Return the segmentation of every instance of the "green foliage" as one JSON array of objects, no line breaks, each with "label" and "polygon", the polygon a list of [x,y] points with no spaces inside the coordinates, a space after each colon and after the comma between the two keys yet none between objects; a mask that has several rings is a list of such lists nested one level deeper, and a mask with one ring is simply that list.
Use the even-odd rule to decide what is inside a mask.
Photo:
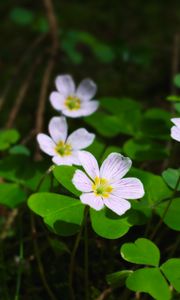
[{"label": "green foliage", "polygon": [[18,154],[23,155],[30,156],[31,152],[30,154],[30,151],[26,146],[22,145],[16,145],[12,147],[11,147],[9,151],[10,154],[16,154],[16,155]]},{"label": "green foliage", "polygon": [[53,169],[53,173],[58,182],[63,186],[69,191],[75,195],[78,196],[82,193],[76,189],[72,182],[72,178],[76,170],[76,168],[75,167],[62,165],[63,166],[57,166]]},{"label": "green foliage", "polygon": [[31,210],[42,217],[43,217],[44,221],[48,227],[56,233],[63,236],[69,236],[75,234],[79,229],[81,225],[83,219],[84,209],[84,205],[80,201],[70,197],[63,195],[56,194],[52,193],[37,193],[30,196],[28,200],[28,204]]},{"label": "green foliage", "polygon": [[[164,202],[158,205],[157,209],[156,207],[156,212],[162,217],[164,217],[163,220],[165,224],[169,227],[174,230],[180,230],[180,217],[179,219],[180,211],[180,198],[175,198],[171,200],[170,205],[169,206],[169,202]],[[166,216],[164,216],[164,212],[166,212],[165,215]],[[168,210],[167,208],[168,206]]]},{"label": "green foliage", "polygon": [[126,283],[127,287],[131,290],[137,292],[144,292],[150,294],[154,299],[159,300],[170,300],[171,296],[170,294],[170,290],[167,283],[165,279],[158,268],[143,268],[145,269],[140,269],[136,271],[135,271],[127,278]]},{"label": "green foliage", "polygon": [[179,292],[180,292],[180,259],[176,258],[171,258],[173,259],[170,259],[163,264],[161,265],[161,269],[164,274],[172,286]]},{"label": "green foliage", "polygon": [[123,145],[123,149],[124,153],[132,159],[135,160],[139,161],[154,160],[161,160],[167,157],[168,157],[168,152],[164,147],[164,146],[160,144],[149,140],[141,139],[130,139]]},{"label": "green foliage", "polygon": [[22,26],[29,25],[31,24],[34,19],[34,13],[30,10],[20,7],[16,7],[11,11],[10,15],[10,19],[15,23]]},{"label": "green foliage", "polygon": [[2,204],[10,208],[15,208],[21,204],[26,200],[26,194],[23,190],[23,189],[19,187],[19,185],[12,183],[0,183],[0,204]]},{"label": "green foliage", "polygon": [[4,130],[0,131],[0,151],[3,151],[8,149],[11,145],[16,143],[19,140],[20,136],[17,130],[13,129],[6,129],[8,130]]},{"label": "green foliage", "polygon": [[107,275],[106,278],[108,284],[114,287],[119,287],[124,285],[126,280],[129,275],[133,273],[133,271],[129,270],[123,270],[118,272],[112,273]]},{"label": "green foliage", "polygon": [[177,75],[173,78],[175,79],[173,80],[176,87],[180,88],[180,74],[175,74]]},{"label": "green foliage", "polygon": [[168,168],[167,170],[163,171],[162,176],[165,181],[169,187],[170,186],[173,189],[177,189],[175,190],[180,191],[180,183],[178,184],[179,179],[180,175],[180,169],[176,169]]},{"label": "green foliage", "polygon": [[[6,180],[20,184],[29,189],[33,191],[35,191],[36,190],[43,175],[47,168],[44,164],[35,162],[31,162],[33,161],[25,155],[14,155],[16,154],[8,156],[7,157],[1,160],[0,161],[0,177],[4,178]],[[40,187],[40,191],[48,191],[50,187],[50,176],[46,176],[46,177],[43,181]]]},{"label": "green foliage", "polygon": [[121,256],[126,260],[133,263],[140,264],[144,264],[157,267],[159,265],[160,255],[159,249],[156,246],[156,245],[149,240],[144,238],[140,238],[136,240],[135,243],[128,243],[124,244],[121,248]]}]

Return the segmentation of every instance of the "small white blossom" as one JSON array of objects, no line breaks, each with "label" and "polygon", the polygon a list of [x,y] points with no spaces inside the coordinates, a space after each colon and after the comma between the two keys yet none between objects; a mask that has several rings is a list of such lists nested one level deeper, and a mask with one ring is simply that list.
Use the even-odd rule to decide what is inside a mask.
[{"label": "small white blossom", "polygon": [[94,134],[90,133],[85,129],[81,128],[77,130],[72,133],[67,137],[68,132],[68,128],[67,123],[65,117],[53,117],[49,123],[49,130],[50,136],[41,133],[37,135],[37,140],[39,144],[41,150],[47,154],[53,157],[52,160],[55,164],[59,165],[63,164],[64,165],[81,165],[78,156],[80,150],[85,148],[92,144],[94,140],[95,136]]},{"label": "small white blossom", "polygon": [[171,130],[171,137],[175,140],[180,142],[180,118],[172,118],[171,121],[176,125],[172,127]]},{"label": "small white blossom", "polygon": [[76,90],[75,84],[73,78],[69,75],[62,75],[55,78],[55,83],[57,90],[50,94],[50,101],[52,105],[57,111],[61,111],[63,115],[74,118],[84,116],[90,115],[96,111],[99,105],[98,101],[91,100],[94,96],[96,94],[97,88],[96,84],[90,79],[84,79],[79,85]]},{"label": "small white blossom", "polygon": [[120,215],[124,214],[130,207],[130,203],[125,199],[138,199],[144,196],[144,190],[143,185],[139,179],[135,178],[122,178],[129,170],[132,164],[131,160],[127,157],[123,157],[121,154],[115,153],[110,154],[104,161],[100,169],[99,170],[98,164],[94,156],[90,153],[86,151],[82,151],[79,156],[82,165],[87,174],[80,170],[76,170],[74,175],[72,181],[76,188],[82,192],[80,199],[82,203],[88,205],[96,210],[101,210],[105,206],[117,214]]}]

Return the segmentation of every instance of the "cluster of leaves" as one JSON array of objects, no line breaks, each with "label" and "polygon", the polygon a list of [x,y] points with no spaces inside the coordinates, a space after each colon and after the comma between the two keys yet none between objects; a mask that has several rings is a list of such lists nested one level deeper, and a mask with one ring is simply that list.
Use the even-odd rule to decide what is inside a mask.
[{"label": "cluster of leaves", "polygon": [[[80,192],[72,185],[72,180],[76,167],[68,166],[56,166],[51,168],[43,162],[39,163],[32,162],[29,149],[21,145],[11,146],[19,140],[19,133],[14,130],[1,131],[0,149],[4,152],[10,153],[0,160],[0,175],[4,181],[0,185],[0,203],[10,208],[14,208],[26,202],[29,194],[28,205],[31,210],[43,218],[44,223],[51,232],[60,236],[70,236],[76,234],[82,225],[85,207],[79,200]],[[131,99],[104,98],[100,99],[101,107],[100,111],[89,117],[84,118],[84,121],[98,133],[99,138],[87,149],[93,153],[100,162],[112,151],[120,152],[138,162],[148,163],[155,160],[161,163],[168,157],[169,153],[165,148],[165,144],[169,139],[170,121],[170,114],[164,110],[155,108],[145,111],[139,103]],[[139,201],[132,201],[132,209],[122,216],[117,216],[106,208],[98,212],[90,208],[90,219],[91,227],[97,235],[107,239],[116,239],[126,235],[133,226],[143,226],[151,220],[152,215],[157,214],[170,229],[180,230],[179,214],[180,210],[180,199],[176,194],[180,189],[180,183],[177,187],[180,174],[179,169],[169,168],[163,171],[162,175],[158,175],[133,167],[128,175],[139,178],[143,182],[145,190],[145,196]],[[146,267],[135,271],[125,270],[112,274],[107,277],[110,284],[114,285],[114,282],[120,286],[125,283],[129,290],[148,293],[154,298],[159,300],[170,299],[170,290],[166,281],[166,278],[173,287],[179,291],[178,286],[179,275],[174,275],[180,263],[178,259],[170,259],[159,267],[159,249],[148,239],[139,239],[133,244],[124,244],[121,248],[121,254],[124,259],[135,264],[144,264],[154,268]],[[113,143],[114,136],[122,139],[121,143]],[[108,140],[108,146],[104,143]]]}]

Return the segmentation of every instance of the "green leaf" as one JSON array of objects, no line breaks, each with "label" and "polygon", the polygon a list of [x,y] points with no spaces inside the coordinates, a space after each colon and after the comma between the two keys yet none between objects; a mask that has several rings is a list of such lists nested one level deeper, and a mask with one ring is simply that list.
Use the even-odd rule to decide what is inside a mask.
[{"label": "green leaf", "polygon": [[22,26],[31,24],[33,21],[34,17],[34,13],[31,11],[21,7],[17,7],[15,8],[11,11],[10,16],[11,20],[15,22],[13,23],[19,24],[17,25],[22,25]]},{"label": "green leaf", "polygon": [[174,78],[173,80],[176,87],[180,88],[180,74],[177,74]]},{"label": "green leaf", "polygon": [[[179,219],[180,213],[180,198],[176,198],[174,199],[173,199],[166,213],[164,218],[163,219],[164,223],[169,227],[174,230],[180,230],[180,217]],[[160,215],[161,217],[164,216],[164,213],[167,207],[168,203],[167,201],[160,204],[156,207],[156,213]]]},{"label": "green leaf", "polygon": [[180,97],[175,95],[171,95],[167,97],[166,100],[173,102],[177,102],[180,101]]},{"label": "green leaf", "polygon": [[86,147],[86,151],[88,151],[92,153],[96,158],[98,160],[99,160],[105,148],[105,144],[98,140],[96,139],[98,138],[96,138],[93,143],[94,144],[91,144],[87,149]]},{"label": "green leaf", "polygon": [[[44,163],[40,162],[35,163],[26,156],[24,155],[14,155],[16,154],[9,156],[0,161],[0,177],[1,177],[7,180],[15,182],[27,187],[32,190],[35,191],[48,167]],[[48,191],[50,187],[50,176],[46,176],[41,185],[40,190],[41,191]]]},{"label": "green leaf", "polygon": [[8,183],[0,183],[0,204],[2,204],[7,206],[10,208],[14,208],[18,206],[23,203],[26,199],[26,195],[24,191],[16,184]]},{"label": "green leaf", "polygon": [[180,113],[180,103],[176,103],[175,105],[174,103],[174,106],[176,110],[176,111]]},{"label": "green leaf", "polygon": [[151,108],[144,113],[143,118],[141,124],[141,135],[146,137],[151,138],[162,140],[169,140],[169,135],[171,124],[170,120],[171,116],[170,112],[165,111],[165,110],[157,108]]},{"label": "green leaf", "polygon": [[126,280],[129,275],[133,273],[133,271],[129,270],[123,270],[118,272],[112,273],[107,275],[106,278],[108,284],[114,287],[119,287],[124,285]]},{"label": "green leaf", "polygon": [[143,238],[139,238],[133,243],[126,243],[122,246],[120,251],[123,258],[124,259],[130,262],[138,264],[143,264],[157,267],[159,265],[160,255],[159,249],[157,247],[153,242],[147,239]]},{"label": "green leaf", "polygon": [[160,267],[162,271],[172,286],[179,292],[180,292],[180,259],[178,258],[172,258],[167,261]]},{"label": "green leaf", "polygon": [[9,148],[11,145],[12,144],[16,143],[20,137],[19,132],[14,129],[6,129],[8,130],[4,130],[0,131],[0,150],[3,151]]},{"label": "green leaf", "polygon": [[90,211],[91,222],[93,230],[99,235],[105,238],[110,239],[115,239],[120,237],[126,234],[131,226],[132,226],[132,216],[130,217],[128,213],[122,216],[119,216],[114,213],[106,208],[99,211],[97,211],[91,208]]},{"label": "green leaf", "polygon": [[177,183],[179,179],[180,175],[180,169],[176,169],[168,168],[167,170],[163,171],[162,176],[165,181],[167,184],[168,185],[173,189],[175,189],[175,187],[177,191],[180,191],[180,182],[177,188],[177,185]]},{"label": "green leaf", "polygon": [[54,239],[49,239],[50,244],[53,249],[54,250],[56,254],[61,255],[65,253],[71,254],[69,253],[71,253],[69,249],[65,243],[56,239],[52,238]]},{"label": "green leaf", "polygon": [[72,179],[75,172],[77,168],[76,168],[72,166],[67,166],[63,165],[61,166],[57,166],[53,169],[53,173],[58,182],[63,186],[69,191],[75,195],[79,197],[81,194],[81,192],[76,189],[72,182]]},{"label": "green leaf", "polygon": [[171,298],[170,290],[168,285],[165,279],[158,268],[143,268],[145,269],[140,269],[136,271],[135,271],[127,278],[126,282],[126,286],[131,290],[137,292],[144,292],[150,294],[154,299],[159,300],[170,300]]},{"label": "green leaf", "polygon": [[164,146],[160,144],[149,140],[141,139],[130,139],[123,145],[123,149],[124,153],[132,159],[135,160],[139,161],[154,160],[161,160],[167,157],[168,155],[168,153]]},{"label": "green leaf", "polygon": [[32,211],[39,215],[43,218],[45,223],[56,233],[63,236],[67,236],[75,234],[79,229],[83,220],[84,208],[85,207],[80,201],[70,197],[62,195],[51,193],[37,193],[30,196],[28,200],[28,205]]},{"label": "green leaf", "polygon": [[[145,195],[143,198],[146,202],[149,208],[153,208],[160,201],[164,199],[168,198],[173,195],[171,194],[173,193],[167,186],[161,176],[156,175],[152,173],[135,168],[132,168],[128,174],[128,177],[135,177],[139,178],[142,182],[144,186],[145,191]],[[139,205],[144,204],[142,200],[142,198],[139,202]]]},{"label": "green leaf", "polygon": [[100,101],[101,107],[102,107],[106,110],[108,114],[112,114],[111,116],[117,117],[117,118],[119,133],[135,136],[139,134],[139,129],[142,116],[141,111],[142,107],[141,106],[138,102],[128,98],[122,98],[104,97],[106,98],[101,98]]},{"label": "green leaf", "polygon": [[16,154],[16,155],[18,154],[23,155],[30,156],[31,152],[30,151],[26,146],[22,145],[17,145],[12,147],[11,147],[9,151],[10,154]]},{"label": "green leaf", "polygon": [[97,112],[92,115],[84,118],[85,122],[95,128],[97,132],[101,135],[105,137],[114,137],[118,135],[121,131],[121,130],[118,117],[116,116],[111,115],[107,115],[106,113],[101,112]]}]

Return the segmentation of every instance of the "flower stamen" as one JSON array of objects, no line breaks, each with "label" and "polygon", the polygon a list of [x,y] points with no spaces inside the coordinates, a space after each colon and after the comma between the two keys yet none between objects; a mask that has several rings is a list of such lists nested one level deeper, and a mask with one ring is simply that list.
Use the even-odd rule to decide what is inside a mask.
[{"label": "flower stamen", "polygon": [[61,141],[57,143],[55,150],[60,156],[67,156],[72,154],[72,146],[69,144],[67,144],[62,141]]},{"label": "flower stamen", "polygon": [[96,196],[101,196],[107,198],[108,198],[110,193],[112,192],[113,188],[109,185],[108,181],[104,178],[102,178],[96,177],[92,186],[92,190],[93,190]]},{"label": "flower stamen", "polygon": [[75,96],[68,96],[65,101],[65,105],[68,109],[72,111],[73,110],[78,110],[80,108],[81,104],[81,102],[79,98]]}]

